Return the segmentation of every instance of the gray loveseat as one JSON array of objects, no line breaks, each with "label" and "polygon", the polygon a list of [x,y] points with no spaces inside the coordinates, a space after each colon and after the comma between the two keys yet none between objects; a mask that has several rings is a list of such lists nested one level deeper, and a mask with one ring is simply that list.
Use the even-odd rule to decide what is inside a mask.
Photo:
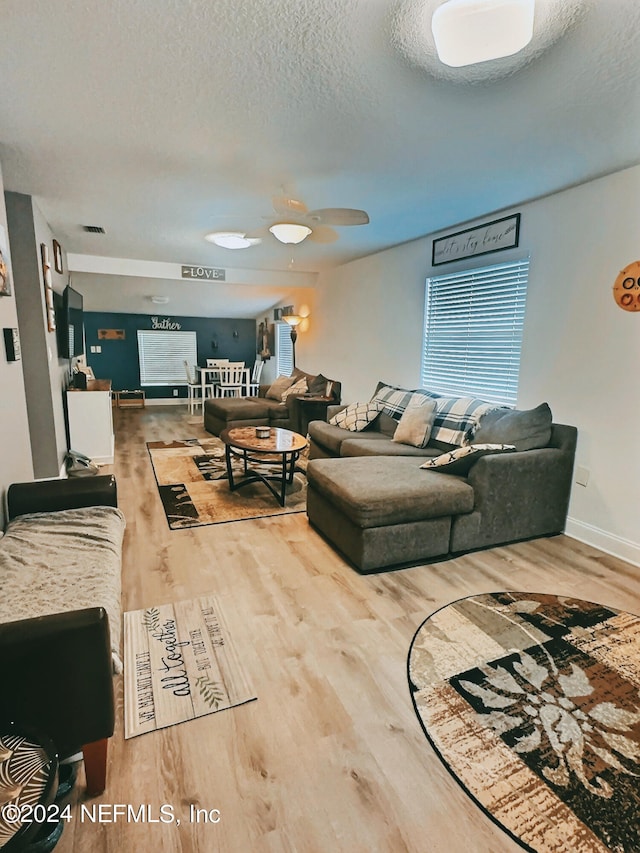
[{"label": "gray loveseat", "polygon": [[[444,458],[459,446],[433,438],[424,448],[392,441],[404,409],[401,394],[405,403],[417,392],[395,388],[395,403],[385,408],[366,429],[356,433],[316,420],[309,425],[310,443],[307,512],[309,521],[363,573],[419,563],[508,542],[560,533],[565,529],[577,437],[576,427],[552,423],[550,408],[545,404],[525,413],[503,408],[484,412],[460,445],[494,443],[509,445],[510,452],[479,454],[461,474],[456,467],[426,470],[421,467],[429,458]],[[435,397],[439,407],[446,398]],[[435,429],[434,435],[449,434]]]},{"label": "gray loveseat", "polygon": [[[226,429],[251,426],[273,426],[300,432],[302,427],[302,415],[297,395],[291,394],[284,401],[267,396],[272,385],[261,384],[257,396],[213,398],[207,399],[204,404],[204,426],[207,431],[218,436]],[[316,375],[306,373],[296,368],[291,377],[297,381],[306,377],[308,393],[319,396],[323,395],[328,381],[332,382],[332,399],[337,405],[341,401],[341,383],[334,380],[328,380],[320,374]]]}]

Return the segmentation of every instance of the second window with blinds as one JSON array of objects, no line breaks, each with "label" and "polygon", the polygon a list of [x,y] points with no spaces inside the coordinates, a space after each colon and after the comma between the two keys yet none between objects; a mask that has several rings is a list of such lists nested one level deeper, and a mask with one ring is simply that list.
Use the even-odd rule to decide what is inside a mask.
[{"label": "second window with blinds", "polygon": [[472,396],[486,401],[515,407],[517,400],[521,351],[528,279],[529,259],[525,259],[431,277],[426,281],[423,351],[421,378],[423,387],[441,394],[455,396]]},{"label": "second window with blinds", "polygon": [[293,346],[291,338],[291,328],[287,322],[275,322],[275,346],[276,368],[276,376],[291,376],[294,367],[293,360]]}]

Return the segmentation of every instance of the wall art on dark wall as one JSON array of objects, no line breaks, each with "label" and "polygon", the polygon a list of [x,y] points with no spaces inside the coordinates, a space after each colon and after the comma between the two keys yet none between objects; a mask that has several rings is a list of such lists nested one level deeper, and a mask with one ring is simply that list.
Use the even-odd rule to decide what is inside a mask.
[{"label": "wall art on dark wall", "polygon": [[97,334],[98,340],[125,340],[126,334],[124,329],[98,329]]}]

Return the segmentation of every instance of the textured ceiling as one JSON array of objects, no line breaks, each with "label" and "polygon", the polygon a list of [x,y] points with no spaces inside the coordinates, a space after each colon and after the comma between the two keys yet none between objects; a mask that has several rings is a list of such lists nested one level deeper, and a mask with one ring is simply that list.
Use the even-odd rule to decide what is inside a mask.
[{"label": "textured ceiling", "polygon": [[[635,0],[558,0],[567,14],[555,12],[551,0],[540,0],[539,24],[554,18],[524,58],[468,73],[441,73],[426,36],[418,34],[425,12],[438,3],[377,0],[72,0],[45,4],[34,0],[3,0],[0,64],[0,153],[6,189],[32,194],[68,252],[251,269],[316,271],[640,161],[640,4]],[[291,251],[270,237],[259,246],[236,253],[203,242],[206,231],[263,228],[271,211],[270,198],[283,190],[315,208],[344,206],[367,209],[371,225],[339,229],[340,240],[327,246],[307,241]],[[81,224],[103,225],[107,236],[84,234]]]}]

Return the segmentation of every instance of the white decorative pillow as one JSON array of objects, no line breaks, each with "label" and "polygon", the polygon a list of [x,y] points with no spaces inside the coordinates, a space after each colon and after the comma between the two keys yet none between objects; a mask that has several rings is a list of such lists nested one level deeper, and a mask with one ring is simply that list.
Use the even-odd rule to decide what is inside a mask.
[{"label": "white decorative pillow", "polygon": [[421,448],[428,444],[436,411],[436,400],[425,397],[420,397],[416,395],[412,399],[402,415],[392,438],[393,441]]},{"label": "white decorative pillow", "polygon": [[283,402],[286,401],[287,397],[291,395],[299,395],[307,392],[308,389],[306,376],[296,382],[283,392],[281,398]]},{"label": "white decorative pillow", "polygon": [[373,400],[368,402],[351,404],[339,412],[329,420],[329,424],[338,426],[349,431],[358,432],[364,430],[378,415],[384,406],[380,403]]},{"label": "white decorative pillow", "polygon": [[420,468],[434,470],[439,472],[465,476],[475,461],[483,455],[516,451],[515,445],[497,444],[478,444],[476,445],[466,445],[444,453],[437,457],[428,459]]}]

